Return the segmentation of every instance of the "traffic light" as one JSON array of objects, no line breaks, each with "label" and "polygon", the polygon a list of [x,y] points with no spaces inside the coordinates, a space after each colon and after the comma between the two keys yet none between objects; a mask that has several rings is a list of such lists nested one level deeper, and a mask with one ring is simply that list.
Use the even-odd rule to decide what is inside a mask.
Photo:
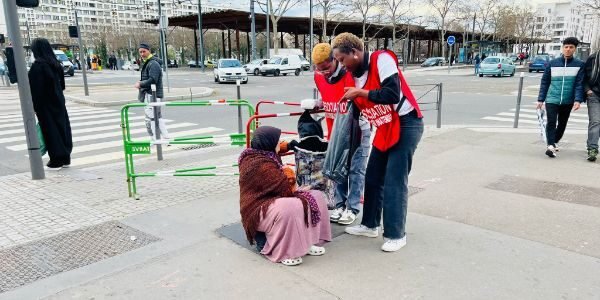
[{"label": "traffic light", "polygon": [[69,37],[73,38],[77,38],[78,37],[78,33],[77,26],[68,26],[69,33]]},{"label": "traffic light", "polygon": [[30,8],[34,8],[39,6],[39,0],[16,0],[16,2],[17,6],[21,7]]}]

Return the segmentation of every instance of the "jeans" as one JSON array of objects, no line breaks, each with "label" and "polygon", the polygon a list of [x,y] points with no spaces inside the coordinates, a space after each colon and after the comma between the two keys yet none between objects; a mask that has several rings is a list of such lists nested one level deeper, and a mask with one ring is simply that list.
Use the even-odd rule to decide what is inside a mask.
[{"label": "jeans", "polygon": [[341,184],[336,184],[335,199],[336,201],[335,208],[347,208],[352,210],[356,214],[358,214],[360,210],[360,199],[363,193],[365,182],[365,176],[366,166],[370,148],[370,138],[371,132],[369,127],[361,130],[361,142],[359,146],[352,157],[349,173],[349,180]]},{"label": "jeans", "polygon": [[571,111],[573,107],[573,104],[560,105],[554,104],[546,103],[547,121],[546,131],[547,139],[547,146],[554,145],[559,142],[562,138],[566,129],[567,123],[570,116]]},{"label": "jeans", "polygon": [[475,64],[475,75],[479,74],[480,64]]},{"label": "jeans", "polygon": [[587,101],[589,120],[587,147],[594,149],[598,149],[598,144],[600,137],[600,96],[596,94],[592,94],[594,95],[588,97]]},{"label": "jeans", "polygon": [[408,114],[401,117],[401,134],[399,142],[386,152],[382,152],[375,148],[372,149],[369,159],[365,177],[364,210],[361,224],[370,228],[379,227],[383,210],[383,217],[384,237],[392,239],[399,239],[404,237],[407,212],[408,192],[408,176],[412,167],[413,155],[422,136],[424,129],[422,119],[418,118],[415,110]]}]

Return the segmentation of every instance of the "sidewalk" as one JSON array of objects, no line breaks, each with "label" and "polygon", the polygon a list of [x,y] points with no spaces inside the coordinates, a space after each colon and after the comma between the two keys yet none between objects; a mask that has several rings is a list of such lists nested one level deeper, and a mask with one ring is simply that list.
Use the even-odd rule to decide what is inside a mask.
[{"label": "sidewalk", "polygon": [[[141,201],[127,199],[123,165],[117,164],[81,170],[76,167],[50,175],[46,181],[30,181],[28,174],[0,177],[0,242],[0,254],[23,253],[23,249],[38,249],[24,257],[10,254],[0,266],[0,299],[163,299],[167,298],[182,299],[366,299],[594,299],[600,297],[600,189],[598,185],[599,164],[585,161],[584,135],[568,133],[558,159],[547,159],[537,134],[526,130],[506,130],[458,128],[437,130],[428,128],[416,154],[409,185],[419,192],[410,197],[408,224],[408,245],[397,253],[384,253],[379,250],[382,240],[342,235],[326,246],[328,252],[322,257],[307,257],[300,267],[287,267],[272,263],[215,232],[224,225],[239,222],[237,177],[177,178],[173,177],[141,178],[138,183]],[[71,253],[85,253],[88,258],[92,242],[82,242],[49,255],[55,241],[66,234],[94,228],[114,221],[131,233],[132,242],[143,241],[147,244],[56,272],[56,261]],[[141,171],[207,164],[216,165],[234,162],[240,149],[215,148],[173,152],[161,164],[149,157],[135,166]],[[31,270],[18,268],[30,265],[31,257],[36,257],[39,280],[31,282]]]},{"label": "sidewalk", "polygon": [[[81,104],[100,107],[109,106],[118,106],[130,103],[137,103],[138,90],[130,85],[112,85],[108,88],[105,86],[92,86],[89,87],[89,96],[85,96],[84,88],[80,87],[69,87],[65,92],[65,96],[66,100]],[[188,101],[192,98],[197,98],[208,97],[214,93],[213,88],[203,87],[191,87],[189,88],[171,88],[169,92],[166,88],[164,89],[166,101]]]}]

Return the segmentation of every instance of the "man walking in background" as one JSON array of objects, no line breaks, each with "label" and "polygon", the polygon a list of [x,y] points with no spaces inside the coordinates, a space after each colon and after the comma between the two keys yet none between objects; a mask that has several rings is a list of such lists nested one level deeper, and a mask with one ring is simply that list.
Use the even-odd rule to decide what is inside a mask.
[{"label": "man walking in background", "polygon": [[588,110],[589,121],[587,145],[588,156],[587,160],[592,162],[596,161],[598,153],[598,145],[600,137],[600,50],[587,59],[585,66],[585,73],[584,88],[586,93]]},{"label": "man walking in background", "polygon": [[[141,75],[141,79],[135,84],[135,88],[139,89],[138,98],[139,101],[148,103],[153,101],[152,96],[152,91],[151,86],[156,84],[156,101],[159,102],[164,96],[162,81],[162,68],[157,58],[152,55],[149,44],[141,43],[139,47],[139,53],[142,59]],[[154,137],[155,124],[154,119],[154,112],[152,107],[145,108],[146,119],[146,126],[150,136]],[[159,129],[161,134],[161,138],[168,139],[170,138],[164,121],[162,118],[160,107],[155,107],[158,111],[159,125]]]},{"label": "man walking in background", "polygon": [[579,109],[581,104],[584,100],[584,91],[583,87],[584,77],[584,63],[573,56],[579,43],[576,37],[568,37],[563,42],[561,57],[551,60],[542,77],[541,82],[538,100],[537,109],[542,109],[545,102],[547,118],[546,134],[547,140],[547,148],[545,154],[553,159],[559,150],[558,143],[563,137],[571,111],[575,111]]}]

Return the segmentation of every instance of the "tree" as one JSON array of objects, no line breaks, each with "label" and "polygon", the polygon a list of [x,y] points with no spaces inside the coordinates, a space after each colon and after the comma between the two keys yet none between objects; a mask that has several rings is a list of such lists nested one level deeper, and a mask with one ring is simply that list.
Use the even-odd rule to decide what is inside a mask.
[{"label": "tree", "polygon": [[366,28],[367,30],[366,24],[370,15],[369,16],[369,11],[377,5],[378,1],[379,0],[351,0],[351,7],[358,11],[360,14],[362,18],[362,37],[363,41],[366,41]]},{"label": "tree", "polygon": [[334,19],[342,13],[342,9],[344,5],[344,0],[317,0],[315,5],[320,7],[322,11],[322,38],[326,41],[327,33],[327,25],[330,20]]},{"label": "tree", "polygon": [[390,48],[393,49],[396,44],[396,30],[401,18],[410,11],[411,2],[408,0],[407,10],[400,9],[405,6],[406,0],[381,0],[380,4],[383,10],[387,12],[387,16],[391,22],[392,26],[392,43]]},{"label": "tree", "polygon": [[[453,8],[457,1],[458,0],[427,0],[429,5],[430,5],[440,18],[440,43],[444,46],[444,40],[447,28],[447,24],[446,22],[450,12]],[[442,57],[445,57],[445,48],[447,47],[442,46]]]},{"label": "tree", "polygon": [[582,6],[589,8],[596,11],[596,13],[600,14],[600,0],[580,0]]},{"label": "tree", "polygon": [[476,12],[479,12],[476,19],[476,23],[480,33],[480,40],[486,40],[490,37],[487,33],[487,29],[491,22],[492,16],[496,10],[498,1],[496,0],[486,0],[483,2],[477,2],[477,8]]},{"label": "tree", "polygon": [[[274,41],[273,42],[274,50],[275,54],[278,54],[279,45],[278,26],[278,22],[284,14],[296,5],[304,1],[302,0],[276,0],[276,6],[273,5],[274,0],[264,0],[269,2],[269,5],[271,10],[270,17],[272,25]],[[262,11],[268,14],[266,2],[257,1]]]},{"label": "tree", "polygon": [[523,40],[527,37],[531,36],[531,34],[534,24],[534,18],[533,9],[527,5],[525,6],[518,6],[513,8],[513,12],[515,25],[515,30],[514,35],[517,39],[519,46],[519,51],[522,52],[523,50]]}]

